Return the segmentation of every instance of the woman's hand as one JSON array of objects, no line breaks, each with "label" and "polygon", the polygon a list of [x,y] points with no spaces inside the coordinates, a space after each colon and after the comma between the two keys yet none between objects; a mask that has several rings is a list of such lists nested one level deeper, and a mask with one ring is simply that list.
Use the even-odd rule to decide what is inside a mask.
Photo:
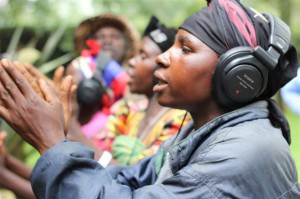
[{"label": "woman's hand", "polygon": [[51,147],[57,144],[65,139],[64,130],[64,120],[63,107],[53,87],[48,84],[43,80],[39,80],[38,83],[43,99],[36,93],[24,76],[17,69],[12,63],[7,60],[1,60],[0,65],[0,98],[4,104],[0,106],[0,115],[22,138],[38,150],[42,154]]},{"label": "woman's hand", "polygon": [[[53,80],[52,80],[39,71],[37,68],[29,64],[24,64],[24,66],[26,70],[30,75],[29,76],[33,77],[36,79],[42,79],[46,81],[49,84],[54,87],[57,94],[63,105],[65,123],[65,127],[64,130],[66,134],[69,127],[69,125],[71,114],[72,109],[71,100],[70,102],[72,93],[76,87],[72,85],[72,80],[71,76],[68,76],[64,77],[64,67],[62,66],[57,67],[55,71],[53,76]],[[32,87],[34,86],[33,84]],[[73,87],[72,89],[70,88]]]}]

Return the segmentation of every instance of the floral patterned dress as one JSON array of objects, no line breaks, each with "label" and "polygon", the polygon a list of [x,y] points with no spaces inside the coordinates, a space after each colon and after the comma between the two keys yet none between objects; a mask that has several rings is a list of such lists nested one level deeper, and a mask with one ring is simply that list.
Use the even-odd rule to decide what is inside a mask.
[{"label": "floral patterned dress", "polygon": [[92,139],[101,150],[105,150],[111,152],[114,158],[122,165],[131,165],[136,163],[143,158],[147,156],[152,155],[156,152],[160,144],[165,140],[176,133],[177,133],[181,126],[186,124],[190,119],[189,115],[186,116],[186,111],[164,107],[156,115],[145,127],[142,132],[138,132],[139,126],[145,115],[148,104],[148,100],[131,101],[126,99],[122,99],[114,104],[111,109],[111,114],[105,127],[101,131],[97,132]]}]

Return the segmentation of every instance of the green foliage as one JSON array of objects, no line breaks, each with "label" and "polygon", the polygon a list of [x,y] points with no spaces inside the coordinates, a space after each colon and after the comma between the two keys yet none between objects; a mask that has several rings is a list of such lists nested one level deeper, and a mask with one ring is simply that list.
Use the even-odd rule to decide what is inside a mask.
[{"label": "green foliage", "polygon": [[9,54],[14,54],[14,52],[15,52],[18,45],[18,43],[20,39],[21,35],[23,31],[23,27],[17,27],[15,30],[8,47],[6,52]]}]

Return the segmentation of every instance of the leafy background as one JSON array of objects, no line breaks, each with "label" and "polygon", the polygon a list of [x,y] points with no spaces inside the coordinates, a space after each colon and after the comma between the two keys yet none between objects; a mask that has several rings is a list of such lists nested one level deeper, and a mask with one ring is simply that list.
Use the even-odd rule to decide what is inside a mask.
[{"label": "leafy background", "polygon": [[[95,15],[107,12],[111,12],[125,16],[130,19],[140,32],[144,29],[151,15],[156,15],[162,22],[171,26],[178,27],[186,17],[190,15],[206,4],[205,0],[95,0],[5,0],[0,0],[0,52],[4,57],[8,57],[22,61],[27,61],[31,62],[47,75],[51,77],[53,70],[59,65],[64,64],[70,60],[75,54],[72,41],[74,28],[83,20]],[[300,6],[300,0],[244,0],[243,2],[261,12],[271,12],[280,17],[291,26],[292,33],[292,41],[300,50],[300,24],[298,14]],[[25,143],[4,123],[1,128],[10,132],[7,142],[7,146],[10,152],[30,165],[34,165],[38,157],[37,152],[30,146]],[[280,96],[278,93],[274,98],[279,101],[285,112],[291,125],[292,133],[292,140],[291,149],[299,172],[300,170],[300,118],[296,115],[283,104]]]}]

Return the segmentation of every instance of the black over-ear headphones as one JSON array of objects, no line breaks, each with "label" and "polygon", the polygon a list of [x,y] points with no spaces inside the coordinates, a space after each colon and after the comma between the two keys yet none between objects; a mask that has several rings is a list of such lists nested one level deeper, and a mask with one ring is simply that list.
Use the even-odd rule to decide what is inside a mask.
[{"label": "black over-ear headphones", "polygon": [[102,77],[102,73],[105,67],[111,59],[108,57],[102,52],[100,52],[96,60],[96,69],[93,74],[91,78],[88,78],[81,81],[78,86],[77,91],[77,100],[79,104],[84,105],[98,103],[100,103],[103,96],[106,92],[106,87],[105,82],[104,82]]},{"label": "black over-ear headphones", "polygon": [[258,45],[255,49],[246,46],[233,48],[221,55],[218,62],[212,78],[213,88],[213,94],[219,105],[225,108],[232,108],[244,105],[258,98],[266,88],[267,84],[269,71],[274,69],[277,66],[280,56],[286,53],[290,45],[291,35],[290,28],[283,21],[269,13],[262,14],[268,19],[271,30],[271,33],[269,41],[269,47],[267,51]]}]

